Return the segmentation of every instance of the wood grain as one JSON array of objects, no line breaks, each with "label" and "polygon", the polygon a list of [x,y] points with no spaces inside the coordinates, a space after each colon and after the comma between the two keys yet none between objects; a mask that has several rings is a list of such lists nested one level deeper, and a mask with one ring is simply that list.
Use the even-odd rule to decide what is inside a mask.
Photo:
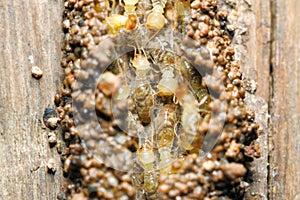
[{"label": "wood grain", "polygon": [[296,0],[275,0],[272,5],[273,13],[273,32],[272,59],[272,80],[271,123],[273,150],[270,155],[270,194],[269,198],[279,200],[285,199],[289,200],[300,199],[300,147],[300,136],[299,132],[300,112],[300,92],[299,94],[300,83],[300,24],[299,20],[300,16],[300,1]]},{"label": "wood grain", "polygon": [[[60,81],[60,63],[61,53],[60,49],[61,37],[61,24],[62,2],[53,0],[29,0],[25,1],[17,0],[3,1],[0,1],[0,15],[1,19],[0,26],[0,83],[0,145],[1,149],[0,158],[0,199],[10,200],[21,199],[29,200],[38,199],[56,199],[57,193],[60,191],[63,177],[61,167],[60,159],[55,149],[50,149],[47,142],[47,130],[41,128],[41,120],[43,111],[48,104],[53,104],[53,97]],[[57,172],[53,175],[47,174],[45,168],[45,164],[49,158],[54,158],[57,165]],[[39,81],[31,77],[31,68],[34,64],[38,66],[44,71],[44,75]]]},{"label": "wood grain", "polygon": [[[256,120],[260,126],[260,135],[258,141],[261,147],[261,158],[255,159],[251,166],[251,170],[253,171],[253,182],[246,194],[245,199],[266,200],[268,195],[268,127],[268,111],[269,91],[270,69],[270,49],[271,41],[270,43],[271,31],[271,12],[270,1],[260,0],[259,1],[254,0],[250,1],[240,1],[244,2],[244,8],[240,13],[240,18],[245,18],[245,22],[248,28],[247,37],[245,44],[247,48],[242,60],[241,59],[242,68],[241,69],[244,73],[245,78],[254,79],[257,83],[257,90],[255,94],[247,93],[246,103],[256,114]],[[248,10],[245,4],[248,4]]]}]

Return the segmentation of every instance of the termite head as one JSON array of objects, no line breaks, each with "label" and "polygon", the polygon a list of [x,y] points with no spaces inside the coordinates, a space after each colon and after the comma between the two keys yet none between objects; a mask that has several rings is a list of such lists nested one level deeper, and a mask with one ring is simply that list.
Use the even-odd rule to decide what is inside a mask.
[{"label": "termite head", "polygon": [[127,19],[125,23],[125,29],[127,30],[131,30],[135,29],[136,26],[138,22],[138,19],[136,14],[128,14]]},{"label": "termite head", "polygon": [[133,66],[136,70],[137,76],[146,76],[147,72],[148,73],[150,69],[150,63],[147,58],[147,57],[144,56],[140,54],[135,54],[135,56],[133,60],[131,60],[131,62]]},{"label": "termite head", "polygon": [[153,151],[153,149],[150,144],[148,144],[147,142],[145,143],[139,148],[137,152],[138,156],[138,160],[142,166],[144,166],[148,164],[150,164],[154,162],[155,158]]},{"label": "termite head", "polygon": [[163,14],[164,12],[164,6],[157,4],[156,6],[155,4],[150,14],[148,15],[146,23],[148,28],[153,30],[158,31],[163,28],[166,22],[166,19]]},{"label": "termite head", "polygon": [[139,3],[138,2],[138,0],[124,0],[125,6],[124,5],[125,11],[125,13],[134,13],[136,8],[135,4]]},{"label": "termite head", "polygon": [[134,5],[138,3],[138,0],[124,0],[125,5]]},{"label": "termite head", "polygon": [[178,82],[174,75],[173,69],[171,68],[164,68],[162,76],[162,78],[159,83],[158,86],[159,94],[163,96],[169,96],[174,95],[178,87]]},{"label": "termite head", "polygon": [[154,12],[156,11],[152,12],[148,15],[146,24],[149,29],[153,29],[153,30],[157,31],[163,28],[166,22],[166,20],[162,13],[158,12]]},{"label": "termite head", "polygon": [[111,16],[106,18],[106,22],[108,25],[109,32],[112,34],[117,34],[119,31],[119,29],[124,27],[126,23],[127,17],[124,16],[119,14],[115,14]]}]

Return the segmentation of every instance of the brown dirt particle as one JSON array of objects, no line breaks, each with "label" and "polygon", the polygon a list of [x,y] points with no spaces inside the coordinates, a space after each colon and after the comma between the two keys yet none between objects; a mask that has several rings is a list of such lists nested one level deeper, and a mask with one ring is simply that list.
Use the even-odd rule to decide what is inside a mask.
[{"label": "brown dirt particle", "polygon": [[33,66],[31,70],[32,76],[37,79],[40,79],[43,75],[43,71],[37,66]]},{"label": "brown dirt particle", "polygon": [[51,174],[54,174],[56,171],[55,160],[52,158],[50,158],[47,163],[46,166],[47,172]]},{"label": "brown dirt particle", "polygon": [[46,122],[46,126],[51,129],[53,130],[57,128],[58,124],[58,123],[60,119],[56,117],[53,117],[49,118]]},{"label": "brown dirt particle", "polygon": [[209,160],[203,163],[203,169],[207,171],[207,172],[211,172],[214,168],[215,166],[213,161]]},{"label": "brown dirt particle", "polygon": [[210,30],[208,25],[203,22],[200,22],[198,26],[198,28],[200,31],[200,36],[203,37],[208,35],[209,31]]},{"label": "brown dirt particle", "polygon": [[241,177],[245,175],[247,171],[245,167],[242,164],[238,163],[227,163],[229,164],[225,164],[221,166],[221,170],[222,170],[226,177],[232,180],[237,179],[235,178]]},{"label": "brown dirt particle", "polygon": [[160,185],[158,189],[160,193],[164,193],[165,194],[169,192],[170,190],[170,186],[167,184],[164,184]]},{"label": "brown dirt particle", "polygon": [[201,5],[201,4],[200,0],[196,0],[191,3],[191,8],[195,9],[199,9]]},{"label": "brown dirt particle", "polygon": [[237,157],[237,156],[240,152],[240,144],[235,142],[236,141],[232,141],[230,144],[230,145],[225,154],[227,158],[228,157],[232,158]]},{"label": "brown dirt particle", "polygon": [[57,143],[57,137],[55,133],[54,132],[50,132],[48,135],[48,141],[50,145],[53,145]]}]

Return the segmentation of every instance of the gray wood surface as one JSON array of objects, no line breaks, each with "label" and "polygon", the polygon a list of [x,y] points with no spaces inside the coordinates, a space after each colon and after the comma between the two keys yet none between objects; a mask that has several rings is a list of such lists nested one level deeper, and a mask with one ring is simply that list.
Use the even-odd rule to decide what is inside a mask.
[{"label": "gray wood surface", "polygon": [[[60,1],[48,0],[28,0],[24,1],[18,0],[0,0],[0,18],[1,16],[0,28],[0,107],[0,199],[10,200],[56,199],[56,195],[60,191],[63,177],[60,165],[61,165],[59,157],[55,149],[48,148],[47,135],[47,130],[43,129],[41,122],[43,111],[48,104],[53,104],[53,99],[58,83],[60,83],[60,63],[61,53],[60,49],[61,37],[61,22],[62,4]],[[49,158],[54,158],[57,165],[57,171],[55,176],[46,173],[45,165]],[[31,77],[31,68],[34,64],[38,66],[44,71],[44,75],[39,81]]]},{"label": "gray wood surface", "polygon": [[269,94],[270,84],[270,63],[271,31],[271,10],[270,1],[260,0],[253,0],[249,1],[240,1],[243,9],[239,12],[239,17],[245,19],[248,30],[245,42],[246,48],[245,52],[242,56],[241,61],[241,69],[244,73],[244,76],[249,79],[257,81],[257,90],[255,94],[247,94],[246,102],[249,107],[256,112],[256,119],[260,126],[260,135],[258,141],[261,147],[261,158],[254,160],[251,166],[252,171],[254,172],[253,177],[253,182],[247,192],[245,198],[251,200],[263,200],[268,199],[268,157],[269,153],[268,140],[268,105],[270,93]]},{"label": "gray wood surface", "polygon": [[270,125],[272,142],[272,149],[270,149],[270,180],[269,184],[270,190],[270,199],[274,199],[279,200],[283,199],[300,200],[300,136],[299,132],[300,114],[300,95],[299,91],[300,85],[300,24],[299,20],[300,16],[300,1],[296,0],[278,0],[273,2],[272,6],[273,14],[273,32],[272,36],[274,41],[272,45],[272,89],[270,105],[271,123]]}]

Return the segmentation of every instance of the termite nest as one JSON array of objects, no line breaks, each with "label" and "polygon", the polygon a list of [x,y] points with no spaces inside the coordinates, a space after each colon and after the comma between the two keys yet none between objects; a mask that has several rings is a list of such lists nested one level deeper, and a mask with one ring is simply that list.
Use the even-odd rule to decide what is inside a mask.
[{"label": "termite nest", "polygon": [[246,91],[240,67],[234,56],[235,52],[231,42],[235,31],[229,24],[230,6],[224,7],[225,3],[220,4],[215,0],[176,1],[164,0],[126,0],[122,1],[98,0],[64,0],[63,24],[64,38],[62,49],[64,54],[61,64],[65,73],[63,85],[55,96],[54,102],[57,107],[57,117],[65,144],[58,143],[66,181],[64,189],[58,198],[69,199],[234,199],[240,199],[249,185],[249,164],[255,157],[259,157],[259,148],[254,141],[258,136],[258,126],[254,119],[255,113],[248,109],[244,102]]}]

